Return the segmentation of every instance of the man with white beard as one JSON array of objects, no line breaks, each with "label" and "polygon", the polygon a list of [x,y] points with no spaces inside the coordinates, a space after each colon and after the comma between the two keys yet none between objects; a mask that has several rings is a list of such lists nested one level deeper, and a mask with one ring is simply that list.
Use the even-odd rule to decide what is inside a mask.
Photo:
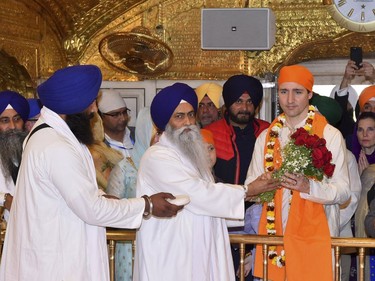
[{"label": "man with white beard", "polygon": [[[137,181],[137,195],[142,194],[150,195],[162,191],[169,192],[176,196],[181,194],[186,196],[191,200],[175,217],[164,219],[158,219],[152,216],[147,220],[143,221],[136,238],[137,242],[133,280],[188,281],[194,280],[219,281],[230,281],[235,280],[235,276],[231,254],[229,238],[225,219],[238,220],[243,220],[244,214],[244,201],[248,196],[248,186],[215,183],[210,169],[208,152],[205,146],[196,123],[195,115],[198,102],[194,90],[184,83],[176,83],[159,92],[152,101],[151,108],[151,115],[154,123],[159,130],[164,131],[159,142],[148,149],[141,160]],[[250,185],[266,187],[277,186],[277,181],[271,178],[269,174],[263,174]]]},{"label": "man with white beard", "polygon": [[0,206],[5,207],[4,217],[7,222],[9,215],[9,211],[11,207],[19,165],[21,160],[22,148],[22,143],[28,133],[24,130],[24,124],[28,117],[29,113],[29,106],[27,100],[23,96],[16,92],[10,91],[2,91],[0,94],[0,166]]}]

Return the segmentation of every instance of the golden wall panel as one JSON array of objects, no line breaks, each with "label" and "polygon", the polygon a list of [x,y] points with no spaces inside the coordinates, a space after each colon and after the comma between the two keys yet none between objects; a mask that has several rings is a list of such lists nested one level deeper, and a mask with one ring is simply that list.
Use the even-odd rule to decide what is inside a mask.
[{"label": "golden wall panel", "polygon": [[[225,79],[229,76],[240,72],[252,75],[262,76],[270,72],[275,73],[283,64],[290,64],[318,58],[331,58],[344,57],[346,50],[339,48],[353,43],[349,43],[347,35],[352,33],[340,27],[332,20],[321,0],[309,1],[305,0],[295,1],[280,0],[276,1],[217,1],[213,0],[201,1],[186,1],[168,0],[166,1],[149,1],[139,6],[137,11],[133,9],[112,22],[112,26],[103,28],[98,34],[98,38],[93,38],[90,44],[82,58],[81,62],[98,64],[107,71],[104,77],[115,80],[135,80],[144,78],[124,73],[119,73],[107,66],[94,50],[100,39],[114,31],[130,31],[135,22],[128,19],[135,16],[142,19],[136,23],[146,26],[152,31],[158,24],[162,23],[166,34],[164,40],[174,52],[174,63],[168,72],[157,77],[160,79]],[[209,51],[200,49],[200,11],[202,7],[211,8],[217,7],[224,8],[244,7],[268,7],[274,10],[277,21],[276,43],[270,51],[227,51],[221,50]],[[370,51],[370,44],[366,44],[366,49]],[[332,51],[333,47],[337,51]]]},{"label": "golden wall panel", "polygon": [[[113,69],[103,61],[98,48],[100,41],[110,33],[131,31],[135,26],[146,26],[155,37],[165,42],[174,52],[174,62],[169,71],[151,79],[225,79],[231,75],[239,73],[262,76],[269,72],[274,73],[284,64],[291,64],[319,58],[339,58],[348,56],[348,50],[351,45],[362,46],[365,53],[375,52],[374,33],[361,34],[350,32],[338,26],[329,14],[322,0],[272,0],[267,1],[255,0],[230,1],[225,0],[81,0],[76,2],[69,0],[1,0],[0,5],[0,48],[18,61],[19,65],[25,67],[34,82],[47,77],[56,70],[69,64],[97,64],[102,70],[104,79],[112,81],[133,81],[151,78],[138,76]],[[276,42],[272,49],[267,51],[206,51],[200,49],[200,35],[201,23],[200,10],[204,8],[216,8],[265,7],[272,8],[275,14],[277,27]]]},{"label": "golden wall panel", "polygon": [[[48,77],[52,72],[66,64],[64,58],[65,54],[61,51],[61,47],[56,39],[53,32],[41,17],[39,13],[31,12],[29,8],[22,3],[16,1],[4,0],[0,2],[0,23],[2,28],[0,30],[0,48],[6,56],[1,56],[2,68],[10,72],[7,78],[3,78],[1,86],[2,89],[18,89],[27,96],[33,95],[35,91],[35,87],[38,79],[42,77]],[[24,69],[29,75],[21,75]],[[7,59],[8,56],[13,59]],[[20,75],[17,80],[17,74]]]}]

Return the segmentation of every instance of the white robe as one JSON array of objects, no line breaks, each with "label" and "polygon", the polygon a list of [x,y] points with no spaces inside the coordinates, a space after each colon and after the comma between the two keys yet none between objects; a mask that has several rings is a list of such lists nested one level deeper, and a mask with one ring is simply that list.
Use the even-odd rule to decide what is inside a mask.
[{"label": "white robe", "polygon": [[63,120],[57,114],[44,107],[41,112],[41,116],[36,125],[45,122],[52,127],[43,129],[35,133],[30,139],[26,146],[24,151],[6,235],[0,270],[0,280],[77,281],[89,280],[94,281],[109,281],[109,271],[105,226],[128,228],[135,228],[140,225],[145,204],[144,199],[120,200],[113,200],[104,198],[96,183],[95,168],[90,154],[86,146],[79,143]]},{"label": "white robe", "polygon": [[[11,176],[7,178],[4,175],[0,167],[0,206],[4,207],[3,206],[4,200],[3,200],[6,193],[11,193],[9,194],[14,195],[15,186]],[[5,209],[3,215],[5,220],[8,221],[9,219],[9,211]],[[0,164],[1,166],[1,162]]]},{"label": "white robe", "polygon": [[344,208],[340,207],[340,237],[354,237],[351,229],[351,220],[357,208],[361,193],[362,187],[360,177],[358,170],[358,165],[355,157],[351,151],[347,150],[347,160],[349,176],[350,183],[351,197],[349,204]]},{"label": "white robe", "polygon": [[225,218],[236,219],[244,219],[244,189],[240,186],[219,183],[215,184],[212,179],[202,179],[197,170],[163,134],[160,142],[148,149],[141,160],[137,181],[137,195],[146,194],[150,195],[160,192],[168,192],[175,195],[186,194],[190,196],[190,203],[173,218],[161,219],[153,217],[143,221],[141,226],[137,233],[137,243],[133,281],[177,281],[190,281],[194,280],[217,281],[230,281],[236,279],[231,255],[229,238]]}]

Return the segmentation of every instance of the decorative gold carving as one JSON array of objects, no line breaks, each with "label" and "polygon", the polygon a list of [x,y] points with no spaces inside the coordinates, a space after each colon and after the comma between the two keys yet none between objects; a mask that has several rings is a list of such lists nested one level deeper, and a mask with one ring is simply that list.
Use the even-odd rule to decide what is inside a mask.
[{"label": "decorative gold carving", "polygon": [[[144,26],[150,30],[153,36],[157,36],[169,46],[174,54],[174,63],[167,72],[156,77],[158,79],[225,79],[232,74],[243,73],[252,75],[263,76],[270,72],[276,72],[280,66],[320,58],[333,58],[346,57],[349,46],[354,44],[362,46],[365,53],[374,52],[374,33],[356,34],[339,27],[326,10],[330,0],[275,0],[271,1],[261,0],[140,0],[82,0],[78,1],[64,0],[2,0],[0,4],[0,18],[2,25],[0,32],[0,47],[10,55],[16,58],[19,64],[26,68],[33,81],[47,77],[56,70],[68,64],[96,64],[102,69],[104,80],[121,81],[134,81],[142,79],[132,74],[121,73],[105,63],[99,53],[98,47],[101,40],[108,35],[115,32],[128,32],[136,26]],[[200,49],[200,12],[202,7],[209,8],[218,8],[263,7],[270,8],[275,12],[277,29],[275,46],[269,51],[209,51]]]},{"label": "decorative gold carving", "polygon": [[70,64],[75,64],[79,61],[74,61],[77,59],[77,55],[79,57],[84,48],[87,43],[87,39],[83,36],[79,36],[75,34],[71,37],[64,41],[64,48],[66,52],[67,57]]},{"label": "decorative gold carving", "polygon": [[6,90],[10,90],[18,92],[28,98],[35,96],[35,85],[27,71],[23,66],[19,64],[17,60],[13,57],[9,56],[4,50],[0,50],[0,59],[1,63],[0,72],[0,91]]},{"label": "decorative gold carving", "polygon": [[116,69],[143,77],[151,77],[159,75],[166,72],[171,67],[173,60],[173,54],[168,45],[162,41],[152,36],[150,31],[145,27],[141,26],[137,26],[129,32],[120,32],[112,33],[102,39],[99,45],[99,51],[103,59],[110,65]]}]

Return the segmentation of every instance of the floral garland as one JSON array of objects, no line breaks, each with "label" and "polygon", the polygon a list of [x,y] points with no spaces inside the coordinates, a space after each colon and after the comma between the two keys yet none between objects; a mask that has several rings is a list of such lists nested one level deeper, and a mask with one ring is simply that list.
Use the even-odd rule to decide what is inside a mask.
[{"label": "floral garland", "polygon": [[[278,117],[278,120],[271,129],[269,135],[269,140],[266,145],[267,145],[267,151],[265,154],[265,166],[266,170],[270,172],[274,171],[274,147],[277,140],[279,136],[280,130],[284,127],[286,119],[284,113]],[[267,222],[266,227],[267,231],[267,235],[276,235],[275,222],[275,214],[274,191],[272,194],[268,194],[268,197],[272,195],[272,199],[267,198],[263,200],[267,202]],[[277,265],[279,267],[285,266],[285,253],[283,249],[279,256],[276,250],[276,246],[269,246],[268,257],[273,265]],[[313,122],[315,114],[315,107],[310,104],[308,111],[308,116],[305,124],[303,128],[309,133],[311,132]],[[291,202],[288,203],[291,204]]]}]

